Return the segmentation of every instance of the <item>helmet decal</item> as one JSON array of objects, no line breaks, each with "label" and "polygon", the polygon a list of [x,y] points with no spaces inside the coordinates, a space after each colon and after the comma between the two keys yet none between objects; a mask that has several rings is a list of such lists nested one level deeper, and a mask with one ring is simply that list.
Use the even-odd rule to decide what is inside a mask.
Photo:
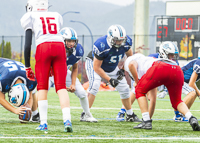
[{"label": "helmet decal", "polygon": [[110,36],[113,36],[113,33],[111,29],[109,32]]},{"label": "helmet decal", "polygon": [[123,33],[121,27],[119,26],[116,27],[118,28],[120,33],[120,37],[123,37]]},{"label": "helmet decal", "polygon": [[76,40],[75,33],[70,27],[70,30],[72,35],[71,39],[74,40]]}]

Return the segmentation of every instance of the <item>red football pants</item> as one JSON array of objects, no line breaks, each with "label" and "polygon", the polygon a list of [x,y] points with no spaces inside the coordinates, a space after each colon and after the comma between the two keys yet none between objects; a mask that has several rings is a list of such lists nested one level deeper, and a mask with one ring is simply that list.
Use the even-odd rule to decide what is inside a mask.
[{"label": "red football pants", "polygon": [[161,85],[165,85],[167,87],[169,94],[171,103],[173,108],[177,110],[177,108],[178,104],[182,102],[181,98],[182,88],[184,82],[184,78],[183,73],[181,69],[178,65],[172,65],[159,61],[157,61],[153,63],[153,64],[142,77],[139,81],[136,87],[136,99],[137,99],[142,96],[145,96],[146,93],[152,89],[153,89]]},{"label": "red football pants", "polygon": [[64,45],[64,43],[60,42],[46,42],[37,46],[36,53],[35,57],[36,61],[35,69],[37,82],[38,82],[37,86],[37,90],[48,90],[49,76],[51,66],[52,66],[54,75],[54,80],[55,84],[56,92],[61,89],[66,89],[66,82],[67,70],[66,55],[66,51]]}]

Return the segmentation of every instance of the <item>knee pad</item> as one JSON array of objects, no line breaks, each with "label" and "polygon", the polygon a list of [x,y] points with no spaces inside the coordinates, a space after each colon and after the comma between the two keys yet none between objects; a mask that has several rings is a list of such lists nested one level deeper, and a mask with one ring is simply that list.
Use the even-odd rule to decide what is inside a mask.
[{"label": "knee pad", "polygon": [[96,96],[96,94],[97,94],[99,90],[100,84],[101,81],[99,80],[94,80],[94,81],[89,83],[90,85],[88,89],[88,92]]},{"label": "knee pad", "polygon": [[81,89],[76,89],[75,93],[74,91],[75,95],[79,98],[83,98],[87,96],[87,94],[83,88],[80,90]]},{"label": "knee pad", "polygon": [[130,97],[130,92],[128,84],[126,87],[122,88],[121,87],[119,91],[118,89],[118,91],[120,95],[121,99],[126,99]]}]

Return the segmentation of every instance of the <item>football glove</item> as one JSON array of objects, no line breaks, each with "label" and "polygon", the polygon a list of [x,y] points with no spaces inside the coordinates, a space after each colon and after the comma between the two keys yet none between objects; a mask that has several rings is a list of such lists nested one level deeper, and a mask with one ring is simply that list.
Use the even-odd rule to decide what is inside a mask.
[{"label": "football glove", "polygon": [[111,78],[109,81],[112,86],[115,87],[119,84],[119,81],[116,79]]},{"label": "football glove", "polygon": [[118,81],[119,80],[122,80],[125,75],[124,71],[125,73],[124,69],[120,69],[117,73],[118,78],[117,76]]},{"label": "football glove", "polygon": [[157,96],[159,98],[164,98],[168,93],[168,92],[164,90],[164,91],[159,93]]},{"label": "football glove", "polygon": [[34,81],[35,81],[35,77],[34,73],[31,68],[32,67],[28,67],[27,69],[26,67],[26,75],[29,80]]}]

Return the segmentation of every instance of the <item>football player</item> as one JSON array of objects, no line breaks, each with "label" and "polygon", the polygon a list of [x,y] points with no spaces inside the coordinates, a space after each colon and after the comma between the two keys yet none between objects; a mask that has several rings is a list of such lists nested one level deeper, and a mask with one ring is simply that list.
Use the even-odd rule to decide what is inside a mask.
[{"label": "football player", "polygon": [[37,48],[35,57],[36,61],[35,69],[37,82],[38,82],[37,87],[38,93],[38,107],[40,115],[40,125],[35,130],[48,131],[47,122],[47,114],[48,104],[47,99],[48,85],[50,69],[52,66],[54,74],[55,88],[57,93],[59,97],[61,107],[63,115],[64,131],[67,132],[72,132],[71,116],[70,111],[70,105],[68,93],[66,89],[66,83],[65,81],[67,73],[66,56],[65,48],[63,39],[60,35],[59,32],[63,22],[62,16],[56,12],[48,12],[48,0],[28,0],[26,8],[27,12],[28,13],[24,14],[20,21],[22,26],[25,31],[25,51],[24,49],[26,72],[27,76],[30,80],[34,80],[34,74],[30,66],[30,58],[32,38],[32,34],[35,33],[35,40]]},{"label": "football player", "polygon": [[[21,107],[22,104],[23,106],[28,97],[26,93],[26,95],[24,95],[24,98],[21,104],[16,102],[19,100],[20,100],[18,95],[22,95],[27,92],[29,92],[29,98],[27,103],[28,103],[31,108],[32,106],[32,92],[38,83],[35,81],[30,81],[26,76],[25,67],[21,62],[10,60],[11,59],[0,58],[0,103],[4,108],[13,113],[22,115],[25,113],[26,107]],[[19,104],[20,108],[16,108],[9,103],[5,98],[5,93],[8,93],[8,96],[12,95],[12,103]],[[28,88],[23,88],[26,86]],[[22,88],[24,90],[19,90]]]},{"label": "football player", "polygon": [[[152,121],[149,114],[148,107],[148,103],[145,94],[149,91],[161,85],[165,85],[167,88],[169,93],[170,99],[172,106],[174,109],[179,111],[189,119],[189,122],[192,127],[194,131],[200,131],[200,127],[198,123],[198,121],[191,113],[185,103],[181,100],[181,96],[182,88],[184,81],[184,77],[183,73],[181,69],[177,64],[177,63],[173,61],[168,59],[160,58],[156,59],[152,57],[146,57],[139,53],[128,58],[125,62],[125,69],[129,74],[134,79],[136,84],[135,88],[136,98],[140,107],[142,113],[143,121],[143,122],[132,128],[137,129],[152,129]],[[156,93],[155,95],[151,95],[156,97]]]},{"label": "football player", "polygon": [[[177,64],[179,64],[177,60],[178,58],[178,53],[179,55],[178,49],[176,45],[169,41],[165,41],[167,42],[164,42],[160,45],[159,52],[154,54],[150,54],[149,57],[159,58],[168,59],[176,61]],[[190,87],[185,81],[182,89],[182,93],[188,95],[183,99],[183,103],[184,101],[190,110],[191,105],[196,97],[196,95],[195,90],[191,87]],[[174,121],[179,122],[188,122],[188,118],[187,120],[179,111],[175,110],[175,115],[173,119]],[[154,112],[155,106],[153,106],[156,99],[154,96],[151,96],[151,94],[146,95],[151,97],[147,97],[152,100],[150,100],[149,110],[150,118],[151,118]],[[157,95],[160,98],[164,98],[166,94],[168,94],[167,88],[163,85],[158,87],[160,87],[160,89],[165,90]],[[121,111],[118,114],[117,119],[117,121],[125,119],[123,118],[126,110],[122,107]],[[135,87],[134,89],[133,84],[132,82],[131,102],[132,104],[135,99]]]},{"label": "football player", "polygon": [[133,53],[131,49],[132,44],[132,40],[128,35],[127,37],[126,32],[124,28],[120,25],[113,25],[108,28],[107,35],[106,35],[102,37],[98,38],[94,44],[93,50],[90,52],[86,60],[86,70],[87,76],[89,80],[88,96],[89,102],[89,107],[91,108],[95,99],[95,97],[98,92],[101,80],[103,78],[110,83],[110,85],[116,88],[120,95],[123,104],[127,110],[125,111],[127,112],[126,121],[142,122],[141,121],[134,113],[133,113],[130,102],[130,96],[129,87],[126,80],[124,76],[124,69],[119,69],[118,66],[119,61],[123,58],[125,54],[129,57],[133,55]]},{"label": "football player", "polygon": [[[97,121],[92,115],[90,112],[87,95],[77,76],[78,72],[78,63],[83,56],[84,54],[84,50],[82,46],[78,43],[78,39],[76,31],[73,28],[67,27],[61,29],[61,32],[60,32],[64,40],[67,54],[67,72],[66,83],[67,89],[68,91],[73,93],[79,98],[80,102],[81,105],[85,114],[81,114],[81,118],[80,121],[94,122],[98,122]],[[51,85],[54,84],[54,80],[53,76],[49,78],[49,89]],[[72,71],[70,71],[70,68],[72,68]]]}]

